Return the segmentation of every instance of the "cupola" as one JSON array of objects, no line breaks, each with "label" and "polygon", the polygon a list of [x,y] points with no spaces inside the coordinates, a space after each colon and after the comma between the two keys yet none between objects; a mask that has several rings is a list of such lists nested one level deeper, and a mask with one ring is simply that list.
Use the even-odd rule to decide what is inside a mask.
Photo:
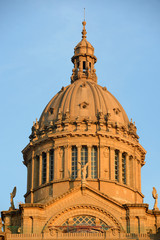
[{"label": "cupola", "polygon": [[71,59],[74,65],[74,67],[72,71],[71,82],[72,83],[77,80],[82,79],[89,79],[95,81],[93,82],[97,82],[96,69],[95,71],[94,64],[96,63],[97,59],[95,55],[94,54],[94,47],[87,41],[86,36],[87,33],[85,27],[86,23],[85,19],[82,23],[83,27],[82,34],[82,40],[78,43],[74,49],[74,55]]}]

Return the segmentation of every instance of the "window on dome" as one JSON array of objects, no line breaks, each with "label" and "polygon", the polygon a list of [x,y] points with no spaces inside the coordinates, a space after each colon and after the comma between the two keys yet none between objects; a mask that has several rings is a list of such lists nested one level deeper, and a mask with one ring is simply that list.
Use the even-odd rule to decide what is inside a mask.
[{"label": "window on dome", "polygon": [[76,146],[72,146],[72,170],[71,175],[73,179],[77,178],[77,147]]},{"label": "window on dome", "polygon": [[42,155],[42,183],[43,185],[46,181],[46,153],[43,152]]},{"label": "window on dome", "polygon": [[95,179],[96,177],[97,179],[97,147],[95,146],[91,148],[91,178]]},{"label": "window on dome", "polygon": [[91,71],[91,62],[89,62],[89,71]]},{"label": "window on dome", "polygon": [[[88,161],[88,151],[87,146],[82,146],[81,151],[81,163],[83,167]],[[88,177],[88,169],[87,167],[87,172],[86,177]]]},{"label": "window on dome", "polygon": [[122,155],[122,180],[123,184],[126,184],[126,155],[124,152]]},{"label": "window on dome", "polygon": [[115,150],[115,180],[118,181],[119,181],[119,151],[117,150]]},{"label": "window on dome", "polygon": [[52,181],[54,178],[54,150],[52,150],[54,149],[50,150],[50,154],[49,167],[49,181]]}]

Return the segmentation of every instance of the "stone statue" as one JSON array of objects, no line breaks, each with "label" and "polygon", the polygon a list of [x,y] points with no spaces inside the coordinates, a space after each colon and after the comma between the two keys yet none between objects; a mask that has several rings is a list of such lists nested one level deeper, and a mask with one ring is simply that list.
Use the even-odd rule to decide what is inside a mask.
[{"label": "stone statue", "polygon": [[10,192],[10,201],[11,205],[10,210],[14,210],[15,208],[14,204],[13,199],[16,195],[16,188],[15,186],[13,190],[11,194]]},{"label": "stone statue", "polygon": [[157,208],[158,200],[158,195],[156,190],[155,187],[153,187],[152,196],[155,200],[155,201],[154,205],[153,210],[159,210],[158,206]]},{"label": "stone statue", "polygon": [[84,164],[86,165],[81,165],[83,164],[79,162],[79,163],[81,166],[81,178],[82,182],[86,182],[86,178],[88,163]]}]

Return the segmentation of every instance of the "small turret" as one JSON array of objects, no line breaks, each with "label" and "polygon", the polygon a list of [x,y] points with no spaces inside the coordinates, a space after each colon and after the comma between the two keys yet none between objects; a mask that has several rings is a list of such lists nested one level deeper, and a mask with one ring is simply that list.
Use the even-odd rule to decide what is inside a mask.
[{"label": "small turret", "polygon": [[77,45],[74,49],[74,55],[71,59],[74,65],[74,67],[72,71],[71,82],[72,83],[77,80],[82,79],[89,79],[95,81],[93,82],[97,82],[96,70],[94,68],[94,64],[96,63],[97,59],[94,55],[94,48],[86,39],[86,35],[87,33],[85,27],[86,23],[85,18],[84,21],[82,23],[83,27],[82,34],[82,39]]}]

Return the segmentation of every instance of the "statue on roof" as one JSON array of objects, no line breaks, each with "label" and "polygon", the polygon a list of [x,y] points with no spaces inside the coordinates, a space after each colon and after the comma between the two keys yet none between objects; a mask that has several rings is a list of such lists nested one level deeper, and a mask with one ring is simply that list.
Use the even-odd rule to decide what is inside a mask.
[{"label": "statue on roof", "polygon": [[10,201],[11,205],[10,210],[14,210],[15,208],[13,199],[16,195],[16,188],[15,186],[13,190],[11,194],[10,192]]},{"label": "statue on roof", "polygon": [[159,210],[158,206],[157,208],[158,202],[158,198],[157,189],[156,191],[155,187],[153,187],[152,196],[155,200],[155,201],[154,205],[153,210]]}]

